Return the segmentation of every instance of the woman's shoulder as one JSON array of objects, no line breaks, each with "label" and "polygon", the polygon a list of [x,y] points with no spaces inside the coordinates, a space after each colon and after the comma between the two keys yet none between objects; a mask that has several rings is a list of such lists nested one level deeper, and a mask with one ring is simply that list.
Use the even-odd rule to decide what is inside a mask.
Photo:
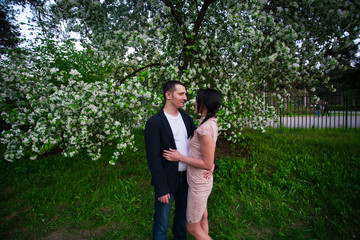
[{"label": "woman's shoulder", "polygon": [[215,118],[211,118],[209,119],[198,127],[196,130],[197,130],[197,134],[198,133],[201,135],[213,135],[211,134],[213,130],[213,129],[217,128],[218,124],[217,123],[217,119]]},{"label": "woman's shoulder", "polygon": [[217,125],[217,118],[213,117],[211,119],[210,117],[207,121],[200,125],[200,127],[203,126],[208,126]]}]

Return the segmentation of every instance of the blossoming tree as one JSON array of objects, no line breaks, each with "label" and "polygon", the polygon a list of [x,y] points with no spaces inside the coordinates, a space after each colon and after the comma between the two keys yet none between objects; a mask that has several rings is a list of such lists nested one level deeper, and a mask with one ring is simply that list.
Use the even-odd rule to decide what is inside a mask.
[{"label": "blossoming tree", "polygon": [[207,87],[219,89],[223,96],[223,105],[219,114],[219,129],[227,139],[235,141],[240,138],[243,129],[249,126],[263,130],[275,116],[274,108],[266,103],[265,96],[270,95],[277,97],[280,104],[295,88],[314,90],[318,84],[328,84],[327,72],[332,69],[345,67],[337,62],[342,50],[352,44],[359,35],[359,4],[355,1],[305,0],[289,1],[217,1],[213,0],[195,1],[156,0],[140,1],[117,1],[113,0],[95,1],[60,0],[41,9],[47,20],[40,19],[43,33],[57,35],[61,30],[67,37],[72,32],[79,33],[85,50],[75,50],[72,44],[62,46],[46,41],[28,55],[11,55],[2,69],[1,104],[3,108],[2,118],[11,126],[3,133],[2,142],[8,145],[6,159],[10,161],[29,155],[33,160],[41,153],[60,145],[65,156],[71,156],[85,148],[92,159],[98,159],[104,146],[113,142],[117,146],[110,163],[114,163],[124,149],[132,146],[132,129],[142,127],[145,120],[161,106],[161,84],[168,80],[180,80],[187,85],[189,101],[185,108],[192,112],[196,89]]}]

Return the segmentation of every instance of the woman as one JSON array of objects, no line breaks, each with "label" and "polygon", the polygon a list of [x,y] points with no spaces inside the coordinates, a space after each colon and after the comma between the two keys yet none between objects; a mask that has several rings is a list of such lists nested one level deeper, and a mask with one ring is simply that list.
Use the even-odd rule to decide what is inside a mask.
[{"label": "woman", "polygon": [[187,214],[187,228],[191,235],[198,239],[204,240],[211,239],[209,235],[209,230],[207,216],[208,216],[207,207],[207,201],[212,189],[213,183],[213,179],[212,174],[208,175],[209,171],[213,171],[214,167],[214,159],[215,147],[218,134],[218,125],[215,116],[221,104],[221,96],[218,91],[211,89],[203,89],[198,91],[196,98],[195,113],[201,114],[200,123],[199,127],[195,130],[193,135],[189,142],[189,152],[188,156],[181,155],[177,150],[170,149],[164,151],[164,157],[170,161],[180,161],[187,164],[187,179],[189,187],[188,193]]}]

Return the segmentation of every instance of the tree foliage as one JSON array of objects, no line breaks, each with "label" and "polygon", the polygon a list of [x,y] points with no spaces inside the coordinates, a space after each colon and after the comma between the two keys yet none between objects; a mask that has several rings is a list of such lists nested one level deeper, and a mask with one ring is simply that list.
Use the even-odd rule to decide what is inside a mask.
[{"label": "tree foliage", "polygon": [[[189,83],[195,82],[194,89],[205,85],[218,88],[233,102],[244,101],[239,98],[253,98],[247,92],[257,96],[263,92],[279,96],[279,101],[293,90],[300,89],[316,90],[319,85],[333,91],[333,87],[329,83],[329,72],[333,70],[342,71],[350,66],[351,62],[356,61],[356,51],[351,51],[359,45],[354,42],[359,36],[360,19],[359,15],[360,5],[357,1],[342,0],[338,1],[330,0],[314,1],[310,0],[284,1],[259,0],[255,1],[217,1],[213,0],[197,1],[122,1],[106,0],[102,2],[96,1],[72,1],[62,0],[52,6],[53,20],[50,25],[55,26],[61,23],[67,26],[67,30],[80,33],[84,42],[118,58],[123,58],[129,49],[135,50],[127,57],[135,69],[145,66],[162,66],[165,70],[156,71],[152,78],[155,86],[169,78],[178,78]],[[259,102],[254,101],[250,107],[239,104],[235,107],[247,111]],[[166,72],[167,68],[176,70],[177,75],[173,76],[172,72]]]},{"label": "tree foliage", "polygon": [[[136,83],[133,79],[120,86],[112,79],[108,78],[114,68],[110,63],[108,56],[96,51],[78,51],[71,42],[60,43],[55,41],[45,41],[31,47],[25,53],[20,55],[15,51],[8,54],[8,58],[1,61],[4,67],[0,68],[1,90],[1,99],[2,117],[11,127],[2,133],[1,143],[8,145],[4,158],[9,161],[22,158],[26,156],[33,160],[42,154],[54,149],[61,149],[65,156],[71,157],[85,149],[90,158],[95,160],[100,158],[102,148],[108,144],[115,144],[113,161],[117,159],[123,150],[132,148],[132,140],[131,129],[141,126],[138,114],[139,110],[134,103],[136,100],[132,92]],[[141,97],[145,99],[152,94],[142,93]]]},{"label": "tree foliage", "polygon": [[0,53],[2,54],[8,49],[17,47],[20,42],[19,35],[20,37],[20,33],[17,25],[15,24],[14,15],[15,14],[13,9],[7,5],[6,1],[0,1]]},{"label": "tree foliage", "polygon": [[[71,1],[63,0],[52,6],[52,12],[54,16],[51,26],[55,26],[62,22],[66,22],[67,30],[78,32],[94,46],[111,53],[123,56],[124,52],[130,48],[135,48],[135,56],[145,59],[153,59],[156,52],[160,52],[167,63],[175,64],[181,70],[188,69],[191,64],[203,64],[202,58],[206,59],[207,67],[212,68],[218,64],[219,57],[224,58],[221,62],[221,68],[225,71],[235,63],[249,63],[256,65],[268,57],[272,56],[271,60],[281,61],[281,50],[286,49],[288,55],[300,65],[300,72],[311,77],[329,68],[328,64],[330,59],[330,68],[341,57],[341,53],[354,46],[354,40],[358,38],[360,22],[359,17],[360,4],[356,1],[344,0],[340,1],[326,0],[321,1],[299,0],[290,2],[286,1],[216,1],[212,0],[200,1],[113,1]],[[209,42],[205,53],[200,50],[202,41]],[[276,68],[272,63],[269,70]],[[281,75],[288,75],[293,73],[285,73]],[[287,64],[281,62],[282,67]]]},{"label": "tree foliage", "polygon": [[[70,39],[71,33],[79,34],[85,50],[76,50],[70,47],[66,58],[58,58],[67,50],[45,41],[41,45],[41,57],[37,48],[30,50],[26,62],[14,55],[2,70],[2,106],[12,106],[12,113],[9,108],[1,114],[12,127],[3,137],[3,142],[8,144],[9,153],[16,157],[16,151],[21,151],[19,143],[24,141],[23,136],[35,131],[41,126],[45,129],[63,129],[51,137],[65,149],[64,154],[72,155],[86,147],[94,158],[98,158],[102,148],[107,142],[107,133],[114,132],[114,137],[109,140],[117,142],[120,150],[131,142],[127,131],[143,125],[145,120],[160,107],[162,99],[160,95],[162,83],[168,80],[180,80],[187,84],[189,101],[185,108],[192,113],[195,94],[198,88],[211,87],[220,90],[223,96],[223,105],[219,113],[220,130],[230,141],[240,139],[242,128],[247,127],[262,129],[275,117],[274,108],[266,103],[265,96],[276,96],[280,103],[294,90],[307,89],[314,92],[319,85],[335,90],[328,83],[330,70],[342,71],[349,63],[345,61],[343,52],[357,44],[353,41],[359,37],[359,2],[352,0],[326,0],[268,1],[264,0],[244,1],[195,0],[191,1],[167,0],[120,1],[112,0],[62,0],[38,6],[38,21],[45,35],[50,37],[59,36]],[[31,140],[35,150],[43,149],[48,138],[43,137],[41,141]],[[98,113],[105,98],[109,112],[104,115]],[[77,133],[71,136],[64,119],[74,119],[70,128]],[[35,119],[29,117],[29,113],[41,108],[45,108]],[[85,115],[91,122],[91,127],[83,120]],[[53,106],[57,106],[57,115],[52,114]],[[75,106],[63,104],[67,101],[74,102]],[[28,100],[25,106],[20,104],[24,98]],[[48,101],[39,101],[38,95],[43,97]],[[85,125],[87,133],[79,131]],[[50,136],[50,133],[42,133],[38,136]],[[51,88],[41,87],[49,83]],[[22,73],[14,75],[14,70]],[[118,153],[113,153],[116,161]],[[91,98],[93,106],[88,105]],[[123,134],[119,127],[125,129]],[[12,74],[17,77],[8,78]]]}]

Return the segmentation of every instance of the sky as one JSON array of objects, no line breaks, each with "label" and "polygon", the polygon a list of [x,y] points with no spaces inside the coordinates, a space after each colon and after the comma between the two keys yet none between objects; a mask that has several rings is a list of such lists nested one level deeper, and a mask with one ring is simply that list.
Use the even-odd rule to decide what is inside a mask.
[{"label": "sky", "polygon": [[[17,21],[20,27],[21,31],[21,35],[27,39],[34,39],[36,34],[36,29],[35,32],[31,29],[31,25],[35,25],[35,22],[31,21],[31,16],[32,14],[29,6],[27,6],[24,10],[23,8],[19,6],[15,6],[14,9],[16,9],[20,11],[20,14],[17,15]],[[76,42],[75,45],[76,48],[80,50],[83,49],[81,46],[80,42]],[[76,38],[73,36],[72,36],[72,37]]]},{"label": "sky", "polygon": [[21,31],[22,36],[25,36],[26,38],[30,38],[32,37],[30,31],[29,32],[29,27],[27,23],[28,23],[28,16],[31,16],[30,8],[28,7],[24,10],[21,9],[23,8],[19,6],[13,7],[21,12],[19,13],[21,14],[17,15],[17,20],[19,24]]}]

